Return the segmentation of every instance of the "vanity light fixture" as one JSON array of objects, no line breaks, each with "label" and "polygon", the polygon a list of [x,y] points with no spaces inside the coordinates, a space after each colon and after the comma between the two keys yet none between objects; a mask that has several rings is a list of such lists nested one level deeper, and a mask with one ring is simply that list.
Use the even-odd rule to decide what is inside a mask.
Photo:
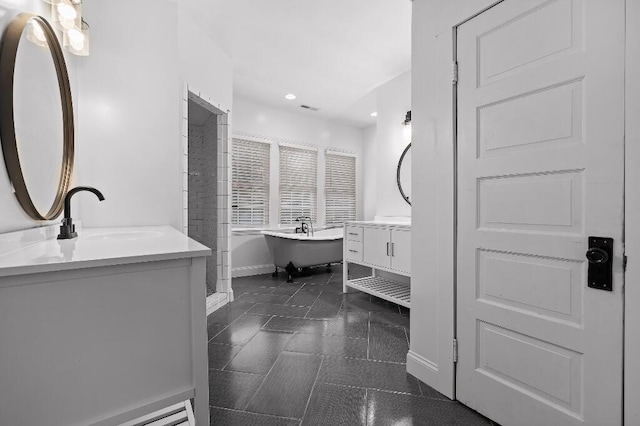
[{"label": "vanity light fixture", "polygon": [[372,112],[370,115],[370,116],[375,117],[377,117],[378,113],[376,112]]},{"label": "vanity light fixture", "polygon": [[[62,31],[63,47],[69,52],[75,55],[82,56],[89,56],[89,26],[86,21],[82,18],[82,0],[43,0],[51,5],[52,23],[58,30]],[[34,28],[34,34],[33,38],[37,38],[36,30]],[[37,44],[32,38],[28,38]]]},{"label": "vanity light fixture", "polygon": [[75,27],[63,32],[63,47],[70,53],[80,56],[89,56],[89,47],[90,42],[89,33],[90,28],[86,21],[81,20],[81,27]]},{"label": "vanity light fixture", "polygon": [[406,126],[411,124],[411,111],[407,111],[405,117],[405,119],[403,123]]},{"label": "vanity light fixture", "polygon": [[82,0],[53,0],[51,4],[52,18],[53,23],[56,28],[64,32],[68,31],[75,27],[80,28],[82,23],[81,12],[82,4]]},{"label": "vanity light fixture", "polygon": [[285,98],[289,100],[293,100],[296,99],[296,96],[293,94],[290,93],[286,95]]}]

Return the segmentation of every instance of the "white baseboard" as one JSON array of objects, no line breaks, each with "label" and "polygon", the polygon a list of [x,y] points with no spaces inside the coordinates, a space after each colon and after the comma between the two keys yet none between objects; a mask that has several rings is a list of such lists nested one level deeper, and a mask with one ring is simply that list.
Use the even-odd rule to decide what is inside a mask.
[{"label": "white baseboard", "polygon": [[206,314],[208,315],[230,302],[230,298],[229,293],[214,293],[211,295],[206,297]]},{"label": "white baseboard", "polygon": [[436,388],[438,381],[438,365],[412,351],[409,351],[407,355],[407,372],[420,380],[430,386]]},{"label": "white baseboard", "polygon": [[254,265],[238,267],[232,268],[232,278],[257,275],[275,272],[275,266],[272,264],[264,264],[262,265]]}]

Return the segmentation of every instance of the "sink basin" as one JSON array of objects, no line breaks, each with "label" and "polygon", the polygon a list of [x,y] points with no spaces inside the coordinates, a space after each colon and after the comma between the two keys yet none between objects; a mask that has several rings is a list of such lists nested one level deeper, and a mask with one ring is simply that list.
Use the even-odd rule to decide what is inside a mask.
[{"label": "sink basin", "polygon": [[118,232],[97,234],[84,237],[80,236],[85,240],[98,241],[134,241],[145,240],[149,239],[158,238],[162,236],[162,232],[156,231],[120,231]]}]

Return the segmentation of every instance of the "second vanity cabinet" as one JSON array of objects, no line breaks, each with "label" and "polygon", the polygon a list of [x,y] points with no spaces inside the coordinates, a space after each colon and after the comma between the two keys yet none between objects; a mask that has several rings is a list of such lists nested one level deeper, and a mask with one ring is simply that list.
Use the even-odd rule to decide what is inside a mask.
[{"label": "second vanity cabinet", "polygon": [[410,231],[405,229],[398,229],[394,228],[390,229],[385,228],[363,227],[364,240],[368,243],[363,251],[363,263],[380,268],[387,269],[405,275],[409,276],[411,271],[410,264]]},{"label": "second vanity cabinet", "polygon": [[[411,248],[411,236],[410,225],[378,222],[351,222],[344,225],[344,254],[345,266],[343,270],[343,289],[346,293],[349,287],[354,288],[377,296],[403,306],[410,307],[410,290],[409,279],[411,272],[410,252]],[[372,276],[349,280],[348,275],[348,266],[349,262],[372,267]],[[383,273],[388,272],[407,278],[405,280],[393,279],[394,275]]]}]

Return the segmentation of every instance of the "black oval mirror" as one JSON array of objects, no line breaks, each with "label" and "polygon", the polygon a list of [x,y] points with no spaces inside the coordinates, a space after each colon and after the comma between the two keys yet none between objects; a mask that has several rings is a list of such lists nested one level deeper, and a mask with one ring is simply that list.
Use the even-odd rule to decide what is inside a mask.
[{"label": "black oval mirror", "polygon": [[402,153],[399,160],[397,168],[397,184],[400,192],[404,200],[410,205],[411,205],[410,197],[411,193],[411,143],[409,143]]}]

